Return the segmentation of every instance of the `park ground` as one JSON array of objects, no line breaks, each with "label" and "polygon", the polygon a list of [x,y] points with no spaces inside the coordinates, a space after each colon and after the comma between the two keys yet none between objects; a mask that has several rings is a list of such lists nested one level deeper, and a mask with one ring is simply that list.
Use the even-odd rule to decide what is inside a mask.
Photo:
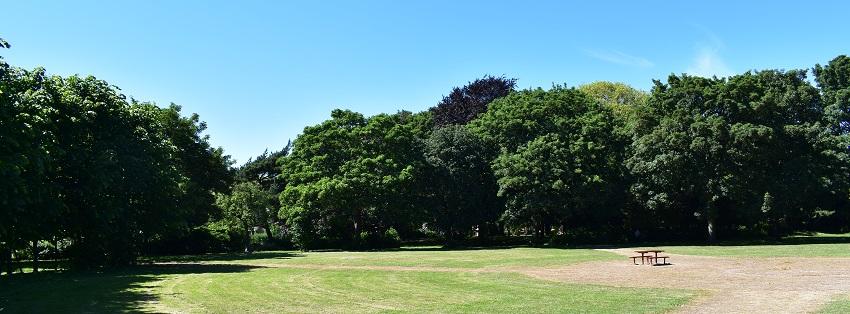
[{"label": "park ground", "polygon": [[775,243],[724,243],[708,246],[659,245],[671,258],[672,266],[635,266],[627,258],[637,247],[553,248],[516,247],[450,250],[433,247],[409,247],[393,251],[369,252],[299,252],[293,251],[259,252],[249,255],[206,255],[151,258],[143,265],[123,269],[92,272],[43,272],[36,274],[19,274],[0,280],[0,313],[45,312],[64,312],[110,313],[121,312],[177,313],[339,312],[352,313],[375,312],[459,312],[680,313],[724,312],[775,313],[850,313],[850,235],[817,235],[806,237],[789,238]]}]

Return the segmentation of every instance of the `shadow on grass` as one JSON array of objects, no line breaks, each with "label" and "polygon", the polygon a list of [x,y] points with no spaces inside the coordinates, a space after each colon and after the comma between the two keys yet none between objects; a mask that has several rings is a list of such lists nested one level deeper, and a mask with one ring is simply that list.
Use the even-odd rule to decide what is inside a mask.
[{"label": "shadow on grass", "polygon": [[146,257],[141,261],[144,263],[153,263],[174,262],[178,263],[191,262],[218,261],[240,261],[247,260],[270,259],[287,259],[304,256],[297,252],[288,252],[270,251],[268,252],[255,252],[250,254],[238,253],[216,253],[196,255],[164,256],[158,256]]},{"label": "shadow on grass", "polygon": [[153,265],[136,266],[120,269],[95,272],[51,272],[20,274],[0,277],[0,313],[138,313],[156,311],[147,306],[158,299],[154,283],[171,275],[186,274],[229,273],[245,272],[262,267],[242,265],[216,265],[192,263],[183,264]]},{"label": "shadow on grass", "polygon": [[459,251],[482,250],[500,250],[505,249],[524,248],[533,247],[528,245],[502,245],[500,246],[456,246],[452,247],[438,246],[408,246],[392,249],[385,249],[380,251],[389,252],[398,251],[403,252],[424,251],[422,252],[431,251]]}]

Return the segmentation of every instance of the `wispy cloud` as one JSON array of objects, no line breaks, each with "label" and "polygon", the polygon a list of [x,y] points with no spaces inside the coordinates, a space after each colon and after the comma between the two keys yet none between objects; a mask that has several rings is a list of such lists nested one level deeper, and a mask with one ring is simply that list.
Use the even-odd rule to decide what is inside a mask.
[{"label": "wispy cloud", "polygon": [[724,42],[715,34],[705,27],[698,25],[693,25],[698,29],[704,33],[705,39],[696,43],[696,53],[693,60],[686,70],[688,74],[697,76],[708,77],[716,76],[721,77],[729,76],[734,74],[733,70],[728,66],[721,55],[721,53],[726,47]]},{"label": "wispy cloud", "polygon": [[718,49],[713,47],[700,47],[691,65],[687,68],[686,72],[691,75],[706,77],[716,76],[721,77],[732,75],[733,71],[729,67],[720,55]]},{"label": "wispy cloud", "polygon": [[645,58],[631,55],[618,51],[612,50],[604,51],[584,49],[585,54],[593,58],[612,63],[635,67],[646,68],[654,66],[654,63]]}]

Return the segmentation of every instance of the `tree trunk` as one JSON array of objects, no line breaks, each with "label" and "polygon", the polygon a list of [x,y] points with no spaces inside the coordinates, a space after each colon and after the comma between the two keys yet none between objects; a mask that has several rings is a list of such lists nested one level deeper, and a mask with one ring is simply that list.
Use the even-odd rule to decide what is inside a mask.
[{"label": "tree trunk", "polygon": [[33,266],[33,273],[37,273],[39,270],[39,257],[38,242],[39,241],[36,240],[32,241],[32,246]]},{"label": "tree trunk", "polygon": [[270,229],[270,224],[268,224],[262,228],[266,229],[265,230],[267,237],[267,241],[273,241],[274,239],[274,237]]},{"label": "tree trunk", "polygon": [[58,238],[54,238],[54,256],[57,261],[55,264],[55,268],[54,270],[58,271],[60,267],[60,262],[58,261],[62,260],[61,258],[59,246],[59,240]]},{"label": "tree trunk", "polygon": [[243,240],[244,242],[245,249],[245,253],[250,253],[252,252],[251,247],[251,239],[252,227],[248,227],[247,225],[244,225],[245,235]]},{"label": "tree trunk", "polygon": [[8,252],[5,246],[0,246],[0,274],[1,276],[5,270],[9,276],[10,275],[11,275],[12,270],[11,269],[11,265],[7,262],[9,262],[9,258],[7,252]]},{"label": "tree trunk", "polygon": [[711,242],[715,242],[716,238],[715,231],[714,222],[714,218],[710,216],[707,220],[707,225],[708,241]]}]

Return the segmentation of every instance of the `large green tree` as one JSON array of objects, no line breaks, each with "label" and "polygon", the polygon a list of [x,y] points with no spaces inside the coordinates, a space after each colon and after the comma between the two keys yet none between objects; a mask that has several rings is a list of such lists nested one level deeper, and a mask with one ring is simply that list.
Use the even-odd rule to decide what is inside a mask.
[{"label": "large green tree", "polygon": [[425,158],[429,166],[428,170],[433,191],[432,211],[429,216],[430,220],[445,237],[447,241],[453,242],[471,233],[473,228],[477,228],[479,235],[484,236],[490,231],[496,229],[496,222],[505,207],[496,195],[498,188],[489,162],[496,152],[492,147],[487,145],[478,137],[469,132],[465,126],[449,125],[434,131],[425,143]]},{"label": "large green tree", "polygon": [[294,142],[292,154],[283,159],[283,179],[288,183],[281,196],[281,215],[294,234],[296,243],[305,248],[313,246],[316,240],[339,241],[348,245],[357,245],[360,238],[371,233],[382,233],[392,227],[408,223],[415,212],[415,177],[422,159],[421,141],[415,131],[420,127],[420,119],[408,113],[389,115],[383,114],[368,118],[350,111],[334,110],[331,119],[306,129]]},{"label": "large green tree", "polygon": [[[821,92],[825,107],[825,111],[827,119],[826,123],[840,138],[843,147],[850,151],[850,57],[843,54],[831,60],[826,66],[816,65],[814,69],[815,79]],[[837,212],[841,231],[850,230],[850,189],[843,190],[836,189],[837,202],[833,205]],[[837,154],[833,160],[839,161],[833,167],[834,179],[838,186],[849,184],[845,181],[850,179],[850,175],[845,175],[846,168],[841,166],[849,161],[840,159],[847,154]]]},{"label": "large green tree", "polygon": [[87,267],[99,264],[130,264],[148,241],[205,222],[212,208],[211,192],[226,187],[230,179],[229,164],[219,149],[212,149],[201,133],[205,127],[196,117],[186,118],[180,116],[178,107],[163,108],[127,100],[116,87],[95,78],[47,76],[42,68],[30,71],[13,67],[0,60],[0,170],[2,190],[0,196],[0,244],[5,258],[11,250],[31,249],[30,257],[37,261],[41,250],[39,242],[66,243],[68,250],[64,252],[76,265]]},{"label": "large green tree", "polygon": [[709,239],[714,239],[718,230],[734,231],[743,228],[755,231],[762,226],[769,232],[785,232],[796,229],[820,206],[827,205],[821,200],[841,189],[842,160],[845,155],[837,138],[830,135],[824,123],[824,110],[817,90],[805,81],[805,71],[761,71],[742,74],[725,79],[712,79],[688,76],[671,76],[666,84],[656,82],[644,123],[652,126],[633,143],[633,154],[627,162],[636,181],[631,190],[650,212],[657,226],[681,234],[693,234],[693,230],[706,230]]},{"label": "large green tree", "polygon": [[538,89],[519,91],[491,103],[489,110],[469,126],[485,140],[498,145],[502,150],[493,165],[498,182],[499,194],[508,202],[504,220],[512,226],[531,228],[539,236],[546,236],[555,228],[564,231],[568,228],[579,228],[596,231],[607,229],[606,224],[616,223],[622,201],[622,182],[617,167],[623,146],[619,137],[614,135],[616,125],[612,112],[600,103],[578,89],[556,86],[549,90]]},{"label": "large green tree", "polygon": [[826,66],[816,65],[814,69],[815,79],[821,91],[823,96],[827,114],[830,119],[832,124],[837,131],[843,134],[850,134],[850,57],[845,55],[841,55],[831,60]]}]

